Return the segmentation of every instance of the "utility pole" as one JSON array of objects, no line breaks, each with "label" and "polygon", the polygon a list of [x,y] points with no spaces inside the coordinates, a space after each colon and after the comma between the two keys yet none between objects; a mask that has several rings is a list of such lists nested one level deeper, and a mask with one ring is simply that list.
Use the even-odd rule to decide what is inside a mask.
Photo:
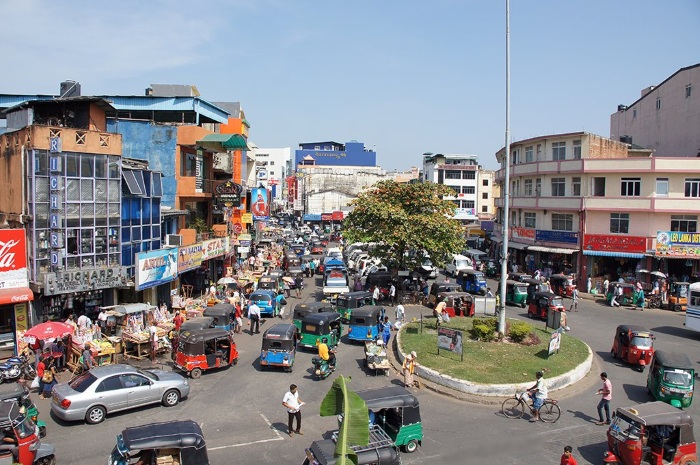
[{"label": "utility pole", "polygon": [[507,263],[508,249],[509,221],[510,157],[510,38],[509,15],[509,0],[506,0],[506,38],[506,71],[505,122],[505,170],[504,195],[504,205],[502,227],[502,254],[500,286],[499,321],[498,330],[500,334],[505,334],[506,326],[505,303],[506,297],[506,283],[508,274]]}]

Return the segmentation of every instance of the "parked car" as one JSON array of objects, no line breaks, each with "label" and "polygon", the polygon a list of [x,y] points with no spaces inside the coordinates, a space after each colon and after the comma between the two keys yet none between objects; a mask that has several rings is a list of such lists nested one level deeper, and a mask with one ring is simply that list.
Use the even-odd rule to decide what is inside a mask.
[{"label": "parked car", "polygon": [[54,388],[51,405],[52,412],[59,418],[66,421],[79,421],[84,419],[89,424],[101,423],[109,413],[130,409],[150,404],[161,403],[168,408],[174,406],[189,395],[190,387],[188,379],[175,372],[160,370],[144,370],[125,364],[116,364],[94,368],[79,375],[71,381],[57,384]]},{"label": "parked car", "polygon": [[460,254],[454,254],[451,262],[446,265],[445,270],[445,274],[451,276],[456,277],[459,272],[463,270],[468,270],[473,269],[473,262],[470,258]]},{"label": "parked car", "polygon": [[421,261],[421,265],[415,268],[414,272],[418,273],[421,276],[425,278],[436,279],[438,275],[439,271],[437,267],[433,266],[433,264],[429,257],[425,256]]}]

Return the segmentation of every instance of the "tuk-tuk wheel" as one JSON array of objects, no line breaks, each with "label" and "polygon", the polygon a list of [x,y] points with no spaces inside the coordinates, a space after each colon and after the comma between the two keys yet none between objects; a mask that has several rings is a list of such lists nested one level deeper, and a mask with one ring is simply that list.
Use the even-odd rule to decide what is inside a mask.
[{"label": "tuk-tuk wheel", "polygon": [[232,363],[234,364],[232,365],[237,365],[238,363],[238,358],[234,359]]},{"label": "tuk-tuk wheel", "polygon": [[610,353],[612,357],[612,358],[616,358],[616,354],[614,350],[611,350]]},{"label": "tuk-tuk wheel", "polygon": [[408,453],[412,453],[416,451],[418,447],[418,443],[417,440],[413,439],[404,445],[404,451]]},{"label": "tuk-tuk wheel", "polygon": [[674,305],[673,310],[674,312],[678,312],[682,311],[682,307],[679,305]]},{"label": "tuk-tuk wheel", "polygon": [[40,428],[39,426],[40,438],[44,438],[46,435],[46,426],[41,426]]},{"label": "tuk-tuk wheel", "polygon": [[638,367],[638,371],[641,373],[645,372],[644,371],[645,367],[644,365],[639,365]]},{"label": "tuk-tuk wheel", "polygon": [[520,305],[522,309],[523,307],[523,310],[526,306],[525,303],[521,303]]},{"label": "tuk-tuk wheel", "polygon": [[292,373],[293,369],[293,366],[288,366],[290,367],[285,367],[284,370],[286,373]]},{"label": "tuk-tuk wheel", "polygon": [[194,368],[189,374],[193,379],[197,379],[201,377],[202,372],[201,369],[197,368]]}]

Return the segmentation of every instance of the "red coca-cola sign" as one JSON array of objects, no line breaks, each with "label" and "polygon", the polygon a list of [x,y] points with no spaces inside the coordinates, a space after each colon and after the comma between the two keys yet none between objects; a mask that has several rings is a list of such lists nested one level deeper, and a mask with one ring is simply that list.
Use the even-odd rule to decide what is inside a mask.
[{"label": "red coca-cola sign", "polygon": [[0,289],[23,287],[28,287],[27,266],[27,261],[25,231],[22,229],[0,229]]}]

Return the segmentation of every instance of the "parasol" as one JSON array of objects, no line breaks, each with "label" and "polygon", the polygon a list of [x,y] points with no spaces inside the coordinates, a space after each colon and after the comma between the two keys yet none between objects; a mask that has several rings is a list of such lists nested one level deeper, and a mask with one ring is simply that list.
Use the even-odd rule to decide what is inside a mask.
[{"label": "parasol", "polygon": [[290,284],[294,284],[294,279],[286,276],[282,278],[283,280],[284,281]]},{"label": "parasol", "polygon": [[237,282],[234,278],[230,277],[221,277],[217,282],[217,284],[221,285],[228,284],[237,284]]},{"label": "parasol", "polygon": [[649,274],[656,276],[664,278],[666,278],[666,276],[663,272],[657,271],[653,271]]},{"label": "parasol", "polygon": [[73,333],[73,326],[66,323],[54,321],[47,322],[41,323],[26,331],[23,337],[24,341],[30,343],[34,343],[37,339],[42,340],[60,338]]},{"label": "parasol", "polygon": [[638,270],[639,273],[649,273],[649,270],[643,269]]}]

